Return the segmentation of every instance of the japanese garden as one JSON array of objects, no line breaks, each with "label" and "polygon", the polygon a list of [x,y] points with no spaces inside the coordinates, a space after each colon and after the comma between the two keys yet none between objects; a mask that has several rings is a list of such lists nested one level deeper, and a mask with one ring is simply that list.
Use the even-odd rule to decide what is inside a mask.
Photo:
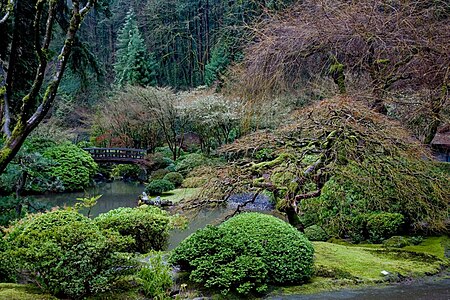
[{"label": "japanese garden", "polygon": [[442,0],[376,0],[343,1],[247,0],[233,1],[211,0],[0,0],[0,299],[160,299],[274,299],[377,299],[385,297],[396,299],[397,291],[409,299],[447,299],[450,295],[450,2]]}]

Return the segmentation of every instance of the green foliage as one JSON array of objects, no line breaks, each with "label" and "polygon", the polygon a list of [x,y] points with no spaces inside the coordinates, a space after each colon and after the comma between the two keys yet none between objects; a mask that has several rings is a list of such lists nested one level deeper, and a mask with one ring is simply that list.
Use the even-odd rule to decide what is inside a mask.
[{"label": "green foliage", "polygon": [[150,180],[156,180],[163,179],[165,175],[166,175],[170,172],[168,170],[164,169],[159,169],[155,171],[153,171],[150,175]]},{"label": "green foliage", "polygon": [[101,214],[93,220],[96,225],[103,229],[110,229],[119,232],[121,235],[133,238],[134,244],[127,249],[131,252],[147,253],[152,250],[165,250],[168,243],[169,231],[175,218],[169,216],[167,212],[153,206],[143,205],[135,208],[120,208],[112,210],[106,213]]},{"label": "green foliage", "polygon": [[117,164],[112,171],[112,175],[115,177],[121,177],[125,179],[129,179],[136,180],[138,179],[141,172],[141,168],[137,165],[133,164]]},{"label": "green foliage", "polygon": [[157,62],[156,62],[153,54],[147,55],[147,52],[143,37],[140,32],[132,9],[130,9],[128,13],[124,24],[118,34],[116,60],[114,67],[116,74],[116,81],[119,86],[122,86],[127,84],[134,85],[156,85],[156,78]]},{"label": "green foliage", "polygon": [[173,183],[175,187],[180,187],[183,182],[184,178],[182,177],[184,176],[177,172],[171,172],[167,174],[166,174],[163,179],[166,180],[167,180]]},{"label": "green foliage", "polygon": [[156,147],[155,149],[155,153],[158,153],[162,155],[163,157],[171,159],[172,157],[172,152],[168,146],[164,146],[162,147]]},{"label": "green foliage", "polygon": [[404,223],[404,218],[402,214],[396,213],[389,213],[386,212],[382,213],[372,213],[366,215],[366,224],[369,237],[369,240],[373,242],[379,242],[397,233],[401,230],[401,227]]},{"label": "green foliage", "polygon": [[424,239],[424,237],[422,236],[412,236],[414,237],[410,237],[410,239],[409,239],[411,243],[411,244],[416,245],[418,245],[422,243]]},{"label": "green foliage", "polygon": [[138,274],[142,291],[146,297],[150,297],[152,299],[164,300],[165,299],[171,299],[169,296],[169,292],[172,285],[172,277],[171,275],[172,269],[168,263],[164,262],[162,253],[152,252],[150,255],[149,260],[145,264],[140,270]]},{"label": "green foliage", "polygon": [[26,140],[25,144],[27,151],[31,153],[35,152],[42,153],[49,148],[57,146],[56,142],[50,139],[42,137],[33,137],[31,138]]},{"label": "green foliage", "polygon": [[86,208],[88,209],[87,213],[87,217],[89,218],[92,207],[94,207],[97,203],[98,199],[102,197],[102,195],[98,195],[96,196],[80,198],[75,199],[80,202],[75,203],[74,208],[77,211],[79,211]]},{"label": "green foliage", "polygon": [[83,188],[87,187],[91,184],[93,176],[95,175],[98,167],[90,155],[90,154],[74,145],[67,143],[55,147],[49,148],[43,153],[44,157],[51,159],[57,164],[50,168],[50,173],[55,177],[61,180],[66,190],[69,191],[79,190]]},{"label": "green foliage", "polygon": [[48,204],[44,204],[32,198],[24,197],[8,196],[0,197],[0,227],[2,226],[6,227],[10,225],[10,223],[17,219],[24,217],[27,212],[30,213],[42,212],[51,208]]},{"label": "green foliage", "polygon": [[184,156],[180,157],[176,164],[176,171],[180,173],[184,176],[186,175],[195,168],[203,165],[207,165],[209,163],[209,159],[203,155],[198,153],[191,153],[193,154],[188,154]]},{"label": "green foliage", "polygon": [[167,180],[163,179],[156,179],[158,180],[153,180],[149,183],[147,184],[145,188],[145,192],[150,195],[160,195],[165,192],[175,189],[175,185],[171,182]]},{"label": "green foliage", "polygon": [[216,227],[209,226],[196,232],[181,243],[173,252],[171,258],[172,262],[191,272],[190,279],[209,288],[216,288],[225,294],[231,291],[246,294],[254,291],[261,293],[267,291],[267,284],[286,284],[303,282],[313,275],[313,246],[301,233],[287,223],[272,216],[256,213],[245,213],[232,218]]},{"label": "green foliage", "polygon": [[304,229],[304,235],[311,241],[326,241],[329,239],[329,235],[327,234],[323,228],[317,225],[313,225],[308,227]]},{"label": "green foliage", "polygon": [[205,67],[205,81],[206,85],[210,86],[217,82],[222,83],[223,79],[222,76],[224,75],[225,71],[228,66],[230,62],[229,55],[226,49],[222,47],[216,47],[211,53],[211,58],[209,63]]},{"label": "green foliage", "polygon": [[4,233],[0,229],[0,282],[15,282],[17,278],[17,271],[18,267],[16,262],[15,257],[11,256],[9,252],[9,246],[4,238]]},{"label": "green foliage", "polygon": [[[42,146],[43,144],[36,143],[36,144],[31,143],[22,147],[22,148],[11,163],[7,167],[4,173],[0,174],[0,192],[7,194],[16,193],[23,194],[24,192],[33,193],[41,193],[49,191],[53,192],[58,191],[63,191],[64,189],[61,181],[53,176],[49,170],[55,163],[53,160],[45,157],[40,153],[34,151],[46,149],[46,146]],[[53,143],[44,143],[47,145],[51,145]],[[28,148],[29,144],[33,148]],[[30,150],[34,148],[35,150]]]},{"label": "green foliage", "polygon": [[15,224],[9,230],[6,236],[6,240],[10,246],[9,253],[17,259],[21,269],[44,290],[60,297],[80,298],[84,296],[110,290],[116,280],[126,273],[130,272],[135,263],[126,256],[119,254],[131,241],[131,239],[122,237],[118,234],[111,231],[102,231],[89,219],[74,211],[54,211],[45,214],[29,215]]}]

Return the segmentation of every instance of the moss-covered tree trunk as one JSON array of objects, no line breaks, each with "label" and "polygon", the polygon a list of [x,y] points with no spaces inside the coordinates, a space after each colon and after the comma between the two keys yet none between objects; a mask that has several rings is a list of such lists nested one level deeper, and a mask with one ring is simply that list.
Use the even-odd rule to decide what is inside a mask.
[{"label": "moss-covered tree trunk", "polygon": [[[41,122],[52,106],[72,48],[76,34],[84,17],[89,11],[95,2],[95,0],[90,0],[81,10],[79,0],[75,0],[71,9],[70,18],[70,25],[67,31],[66,38],[55,64],[56,67],[51,80],[46,86],[44,96],[41,98],[39,94],[43,85],[48,62],[48,56],[55,18],[57,13],[57,1],[49,2],[47,11],[45,13],[45,1],[41,1],[37,3],[33,26],[34,30],[34,47],[39,61],[39,65],[36,69],[36,75],[28,94],[21,99],[19,112],[15,113],[10,110],[11,104],[5,91],[5,93],[2,105],[3,118],[3,133],[6,139],[0,150],[0,174],[4,171],[9,163],[16,155],[27,137],[37,126]],[[41,34],[41,25],[43,21],[43,15],[47,16],[45,23],[45,33],[43,37]],[[10,126],[11,120],[15,120],[15,124]]]}]

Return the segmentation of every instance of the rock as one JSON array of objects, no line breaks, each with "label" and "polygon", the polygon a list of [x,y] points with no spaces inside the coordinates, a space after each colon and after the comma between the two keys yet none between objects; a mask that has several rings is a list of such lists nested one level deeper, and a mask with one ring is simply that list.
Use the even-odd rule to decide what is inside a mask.
[{"label": "rock", "polygon": [[382,270],[381,273],[382,275],[387,276],[390,274],[388,271]]}]

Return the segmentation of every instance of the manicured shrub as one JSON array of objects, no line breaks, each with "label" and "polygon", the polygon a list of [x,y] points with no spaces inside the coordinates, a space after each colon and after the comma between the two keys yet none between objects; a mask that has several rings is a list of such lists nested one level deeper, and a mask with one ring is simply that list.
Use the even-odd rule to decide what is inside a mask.
[{"label": "manicured shrub", "polygon": [[74,211],[54,211],[44,214],[30,215],[14,224],[7,234],[6,239],[9,245],[11,253],[17,260],[22,271],[40,287],[58,297],[71,298],[81,298],[87,295],[106,291],[111,289],[115,281],[123,275],[131,271],[135,263],[124,254],[118,254],[131,242],[131,238],[125,238],[114,232],[101,230],[88,218]]},{"label": "manicured shrub", "polygon": [[128,252],[135,252],[146,253],[152,250],[166,250],[168,243],[169,233],[172,217],[169,216],[167,212],[153,206],[144,205],[134,208],[118,208],[102,214],[101,214],[93,220],[101,229],[109,229],[117,231],[123,236],[128,236],[133,238],[134,244],[128,248]]},{"label": "manicured shrub", "polygon": [[216,227],[210,226],[198,231],[183,241],[172,253],[171,262],[191,272],[190,279],[207,287],[219,289],[225,294],[231,291],[243,294],[247,294],[255,291],[261,293],[267,291],[267,284],[279,284],[300,283],[311,277],[313,273],[313,246],[302,234],[289,224],[272,216],[256,213],[245,213],[232,218]]},{"label": "manicured shrub", "polygon": [[183,182],[183,175],[177,172],[171,172],[167,174],[166,174],[163,179],[167,180],[173,183],[175,187],[179,187]]},{"label": "manicured shrub", "polygon": [[170,289],[173,283],[171,273],[172,273],[172,269],[168,263],[164,262],[163,258],[161,253],[151,253],[149,259],[141,269],[138,274],[138,278],[140,279],[140,283],[141,289],[145,296],[149,297],[152,299],[170,299],[169,294]]},{"label": "manicured shrub", "polygon": [[158,179],[160,180],[154,180],[147,184],[146,189],[145,187],[145,192],[150,195],[160,195],[165,192],[175,189],[175,187],[173,183],[167,180],[163,179]]},{"label": "manicured shrub", "polygon": [[96,173],[98,167],[90,155],[90,154],[74,145],[69,143],[49,148],[43,153],[44,157],[49,158],[56,162],[56,165],[50,168],[50,173],[61,180],[66,191],[70,191],[79,190],[89,186],[91,183],[93,177]]},{"label": "manicured shrub", "polygon": [[327,234],[323,228],[317,225],[313,225],[306,228],[305,227],[304,233],[307,238],[311,241],[326,241],[329,239],[329,235]]},{"label": "manicured shrub", "polygon": [[382,213],[374,213],[366,215],[367,221],[367,229],[369,236],[369,240],[373,242],[380,242],[385,239],[390,237],[399,232],[404,222],[404,216],[398,213],[390,213],[384,212]]},{"label": "manicured shrub", "polygon": [[165,178],[163,177],[169,173],[169,171],[165,169],[158,169],[158,170],[151,172],[150,179],[151,180],[159,180]]}]

